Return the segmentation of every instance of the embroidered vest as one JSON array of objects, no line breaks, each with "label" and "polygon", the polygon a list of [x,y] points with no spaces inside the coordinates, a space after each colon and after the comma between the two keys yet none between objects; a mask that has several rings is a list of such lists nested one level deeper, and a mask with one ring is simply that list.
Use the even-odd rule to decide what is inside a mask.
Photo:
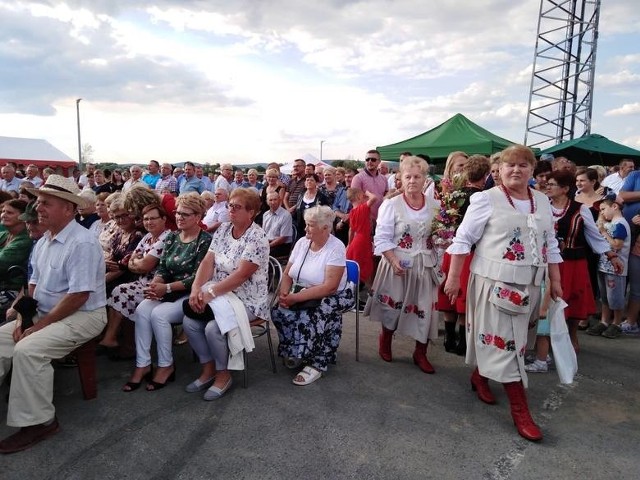
[{"label": "embroidered vest", "polygon": [[429,267],[435,266],[437,259],[431,239],[431,225],[437,206],[433,200],[425,196],[425,217],[419,220],[415,220],[408,216],[405,207],[405,202],[402,195],[400,195],[387,201],[393,202],[395,219],[394,236],[393,241],[396,246],[395,253],[400,258],[404,258],[413,257],[417,255],[423,255],[424,266]]},{"label": "embroidered vest", "polygon": [[580,213],[581,204],[570,199],[570,204],[564,216],[556,221],[556,235],[560,247],[562,258],[568,260],[583,259],[587,257],[588,247],[584,232],[584,224],[583,219]]},{"label": "embroidered vest", "polygon": [[487,191],[493,212],[485,227],[483,235],[476,244],[475,256],[471,264],[471,272],[494,280],[525,285],[530,284],[535,278],[537,284],[547,264],[547,245],[549,236],[554,234],[554,225],[548,199],[543,193],[532,190],[534,200],[535,210],[533,214],[523,214],[510,205],[503,191],[498,186]]}]

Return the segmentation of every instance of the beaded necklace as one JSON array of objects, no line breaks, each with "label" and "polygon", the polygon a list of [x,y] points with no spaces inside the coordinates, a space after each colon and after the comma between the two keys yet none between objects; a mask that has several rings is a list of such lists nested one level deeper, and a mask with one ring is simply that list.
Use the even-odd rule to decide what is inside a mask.
[{"label": "beaded necklace", "polygon": [[552,213],[554,217],[559,219],[563,217],[566,213],[571,203],[569,199],[567,199],[567,202],[560,213],[556,213],[552,208]]},{"label": "beaded necklace", "polygon": [[[527,187],[527,192],[530,204],[530,213],[532,214],[535,212],[535,208],[533,196],[530,187]],[[511,196],[507,190],[504,185],[499,186],[505,195],[510,205],[515,209],[516,209],[513,200]]]},{"label": "beaded necklace", "polygon": [[421,210],[424,207],[425,203],[425,197],[426,196],[422,195],[421,202],[420,206],[416,207],[412,206],[409,201],[406,195],[406,194],[403,193],[403,198],[405,202],[412,210],[417,211]]}]

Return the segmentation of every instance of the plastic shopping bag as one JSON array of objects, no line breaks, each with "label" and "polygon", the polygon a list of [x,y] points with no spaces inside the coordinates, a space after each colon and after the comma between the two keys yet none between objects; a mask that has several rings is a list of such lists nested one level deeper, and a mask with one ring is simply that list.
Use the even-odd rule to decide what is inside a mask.
[{"label": "plastic shopping bag", "polygon": [[557,302],[552,300],[548,312],[548,318],[550,321],[550,338],[557,372],[561,383],[566,384],[571,384],[578,369],[576,354],[570,339],[564,313],[567,303],[560,298]]}]

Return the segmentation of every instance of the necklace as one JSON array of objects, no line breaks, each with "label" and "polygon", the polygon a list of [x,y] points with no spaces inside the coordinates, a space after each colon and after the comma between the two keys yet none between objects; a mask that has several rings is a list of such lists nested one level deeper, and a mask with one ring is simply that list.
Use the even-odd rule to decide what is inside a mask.
[{"label": "necklace", "polygon": [[[562,209],[561,212],[557,214],[556,212],[552,210],[552,213],[554,217],[559,219],[563,217],[566,213],[570,205],[570,201],[568,198],[566,204]],[[555,205],[554,208],[556,208]]]},{"label": "necklace", "polygon": [[[530,204],[530,212],[532,215],[535,211],[535,206],[532,193],[530,187],[527,187],[527,192]],[[515,209],[516,209],[513,200],[511,196],[504,185],[499,186],[505,195],[510,205]]]},{"label": "necklace", "polygon": [[421,194],[421,201],[419,206],[418,207],[414,207],[410,202],[408,198],[405,193],[403,193],[403,197],[405,202],[412,210],[417,211],[421,210],[424,207],[425,203],[425,196]]}]

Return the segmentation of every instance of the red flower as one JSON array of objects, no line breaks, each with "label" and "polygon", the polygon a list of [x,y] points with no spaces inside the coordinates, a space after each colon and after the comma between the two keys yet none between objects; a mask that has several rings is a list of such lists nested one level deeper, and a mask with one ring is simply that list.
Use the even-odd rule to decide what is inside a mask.
[{"label": "red flower", "polygon": [[510,250],[509,250],[504,254],[503,258],[505,258],[511,261],[515,260],[516,258],[516,256],[514,252]]},{"label": "red flower", "polygon": [[505,342],[503,338],[498,336],[495,336],[494,339],[494,344],[497,348],[504,349],[505,347]]},{"label": "red flower", "polygon": [[520,295],[516,292],[514,292],[512,291],[509,297],[510,301],[516,305],[521,305],[522,299]]}]

